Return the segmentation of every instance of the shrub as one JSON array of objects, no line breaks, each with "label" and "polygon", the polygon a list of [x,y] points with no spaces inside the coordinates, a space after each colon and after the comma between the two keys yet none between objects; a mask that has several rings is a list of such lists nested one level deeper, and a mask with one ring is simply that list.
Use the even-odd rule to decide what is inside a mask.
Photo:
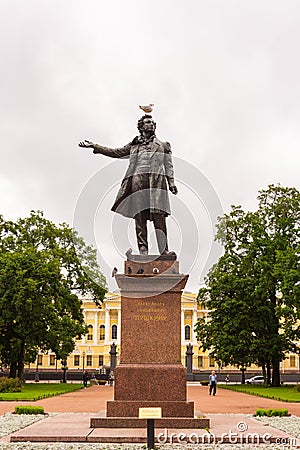
[{"label": "shrub", "polygon": [[286,416],[288,416],[288,409],[281,409],[277,410],[274,410],[275,413],[276,413],[278,414],[273,414],[273,415],[277,415],[281,417]]},{"label": "shrub", "polygon": [[199,382],[202,384],[200,385],[204,386],[208,386],[209,384],[209,380],[204,380]]},{"label": "shrub", "polygon": [[0,377],[0,393],[15,392],[21,392],[23,383],[21,379],[17,378]]},{"label": "shrub", "polygon": [[296,389],[299,393],[300,391],[300,385],[299,384],[295,386]]},{"label": "shrub", "polygon": [[258,409],[256,412],[256,416],[268,416],[266,417],[277,416],[281,417],[284,416],[288,416],[288,409]]},{"label": "shrub", "polygon": [[16,406],[15,409],[15,413],[18,414],[44,414],[44,408],[41,406]]}]

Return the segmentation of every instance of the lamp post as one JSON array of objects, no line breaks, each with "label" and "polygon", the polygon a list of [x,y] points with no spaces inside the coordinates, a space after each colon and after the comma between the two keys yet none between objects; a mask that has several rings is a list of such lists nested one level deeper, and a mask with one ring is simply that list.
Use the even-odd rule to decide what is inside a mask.
[{"label": "lamp post", "polygon": [[39,378],[38,365],[39,362],[38,357],[39,355],[37,354],[36,366],[35,377],[35,382],[39,382]]},{"label": "lamp post", "polygon": [[84,373],[85,365],[85,355],[86,355],[85,351],[82,352],[83,364],[82,362],[83,366],[83,369],[82,369]]},{"label": "lamp post", "polygon": [[67,365],[67,360],[65,357],[62,362],[63,377],[63,381],[61,382],[66,383],[67,383],[67,381],[66,372],[68,368]]}]

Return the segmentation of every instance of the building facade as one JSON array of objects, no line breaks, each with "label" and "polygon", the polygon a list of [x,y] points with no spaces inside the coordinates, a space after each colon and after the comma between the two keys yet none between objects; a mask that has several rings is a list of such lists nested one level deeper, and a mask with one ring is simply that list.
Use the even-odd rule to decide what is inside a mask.
[{"label": "building facade", "polygon": [[[101,370],[102,366],[110,366],[110,350],[113,343],[117,346],[117,361],[119,361],[121,349],[120,341],[121,299],[120,292],[115,292],[111,293],[107,293],[104,301],[101,307],[96,306],[91,296],[82,297],[85,321],[88,328],[88,333],[79,340],[76,340],[74,350],[67,360],[67,365],[70,370]],[[219,368],[213,358],[209,356],[208,352],[203,352],[196,336],[194,329],[199,317],[209,318],[209,312],[201,307],[197,302],[195,294],[183,291],[181,305],[181,354],[182,364],[185,365],[187,345],[190,344],[193,346],[193,371],[208,371]],[[37,362],[37,366],[41,369],[61,369],[61,362],[56,360],[54,353],[48,352],[47,354],[39,352]],[[297,372],[300,368],[300,360],[299,355],[291,354],[281,363],[281,372]],[[230,371],[239,370],[235,366],[227,367],[221,368]],[[259,369],[254,365],[249,368],[254,370]]]}]

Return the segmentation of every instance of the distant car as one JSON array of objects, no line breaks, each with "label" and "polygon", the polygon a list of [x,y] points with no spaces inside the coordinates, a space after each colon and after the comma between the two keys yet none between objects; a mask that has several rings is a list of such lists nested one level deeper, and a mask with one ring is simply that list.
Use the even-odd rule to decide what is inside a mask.
[{"label": "distant car", "polygon": [[253,377],[245,380],[246,385],[247,384],[260,385],[264,384],[264,377],[262,376],[255,376]]}]

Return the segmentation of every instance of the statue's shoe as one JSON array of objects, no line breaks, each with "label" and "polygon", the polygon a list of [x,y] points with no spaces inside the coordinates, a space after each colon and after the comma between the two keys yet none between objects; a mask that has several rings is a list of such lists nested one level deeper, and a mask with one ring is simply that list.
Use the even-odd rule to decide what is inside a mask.
[{"label": "statue's shoe", "polygon": [[176,257],[177,256],[175,252],[173,251],[165,251],[161,254],[164,255],[171,256],[175,256]]},{"label": "statue's shoe", "polygon": [[141,255],[148,255],[148,250],[145,246],[141,246],[143,247],[140,247],[139,251]]}]

